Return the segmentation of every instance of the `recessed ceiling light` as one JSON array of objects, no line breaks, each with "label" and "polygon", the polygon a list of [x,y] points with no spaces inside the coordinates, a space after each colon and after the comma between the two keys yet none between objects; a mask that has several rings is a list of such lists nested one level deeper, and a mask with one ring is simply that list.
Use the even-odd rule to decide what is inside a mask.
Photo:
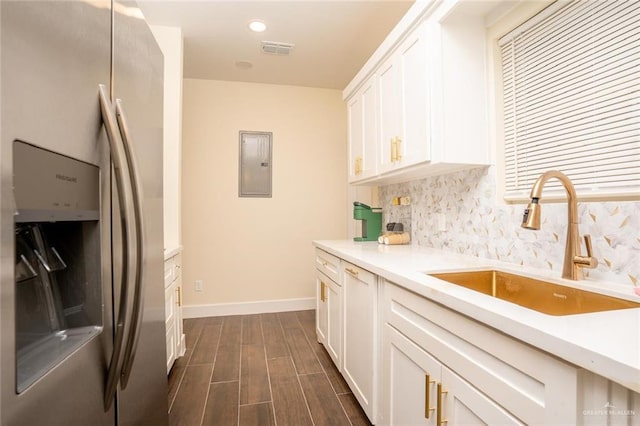
[{"label": "recessed ceiling light", "polygon": [[257,32],[262,32],[266,30],[266,24],[263,22],[258,20],[254,20],[249,23],[249,27],[252,31]]}]

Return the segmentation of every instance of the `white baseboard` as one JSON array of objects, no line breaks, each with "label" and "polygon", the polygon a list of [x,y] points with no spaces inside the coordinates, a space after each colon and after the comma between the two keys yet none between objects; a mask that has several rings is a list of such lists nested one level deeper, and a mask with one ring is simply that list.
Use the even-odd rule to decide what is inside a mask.
[{"label": "white baseboard", "polygon": [[218,316],[254,314],[315,309],[316,305],[315,297],[309,298],[259,301],[202,305],[183,305],[182,310],[183,318],[194,318]]}]

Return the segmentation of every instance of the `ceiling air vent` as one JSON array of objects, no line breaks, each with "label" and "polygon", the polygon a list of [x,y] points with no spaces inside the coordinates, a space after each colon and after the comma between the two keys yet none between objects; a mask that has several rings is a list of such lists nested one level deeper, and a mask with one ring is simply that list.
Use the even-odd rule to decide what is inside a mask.
[{"label": "ceiling air vent", "polygon": [[284,55],[289,55],[291,51],[295,45],[294,44],[278,42],[266,41],[261,41],[261,48],[262,52],[267,54]]}]

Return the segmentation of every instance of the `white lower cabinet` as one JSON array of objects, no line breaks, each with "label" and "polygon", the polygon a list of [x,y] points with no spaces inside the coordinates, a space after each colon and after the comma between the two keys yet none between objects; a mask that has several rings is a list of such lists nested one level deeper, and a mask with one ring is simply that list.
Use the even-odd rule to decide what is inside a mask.
[{"label": "white lower cabinet", "polygon": [[318,342],[322,343],[339,371],[342,367],[343,311],[343,297],[340,276],[340,259],[321,250],[316,249],[316,328]]},{"label": "white lower cabinet", "polygon": [[[448,424],[578,424],[582,420],[578,416],[578,402],[579,370],[572,366],[455,312],[384,280],[382,292],[384,332],[382,347],[382,403],[381,424],[430,424],[431,419],[419,418],[420,412],[426,417],[426,409],[433,408],[434,417],[448,420]],[[412,394],[416,400],[409,403],[401,400],[402,395]],[[429,397],[426,403],[426,374],[430,375]]]},{"label": "white lower cabinet", "polygon": [[[377,425],[506,425],[529,424],[562,425],[611,425],[640,426],[640,395],[622,386],[535,348],[418,294],[412,292],[343,259],[316,249],[317,327],[318,341],[323,344],[371,422]],[[171,347],[168,321],[167,349]]]},{"label": "white lower cabinet", "polygon": [[521,422],[435,359],[388,324],[384,324],[383,359],[382,411],[379,423],[393,425],[439,425],[446,423],[454,425],[502,424],[523,424]]},{"label": "white lower cabinet", "polygon": [[165,312],[166,342],[167,374],[170,371],[176,359],[184,355],[186,349],[185,336],[183,332],[182,313],[181,307],[182,301],[182,286],[180,265],[181,261],[179,254],[165,260],[164,268],[165,292]]},{"label": "white lower cabinet", "polygon": [[175,361],[178,357],[177,353],[176,334],[176,316],[177,307],[175,285],[173,284],[166,288],[165,289],[165,319],[166,341],[167,374],[170,371]]},{"label": "white lower cabinet", "polygon": [[316,312],[317,320],[317,331],[318,341],[323,344],[337,367],[341,369],[342,353],[342,288],[335,282],[322,273],[317,271],[316,275],[317,291],[317,308]]},{"label": "white lower cabinet", "polygon": [[378,377],[377,360],[377,329],[377,276],[372,273],[347,262],[342,261],[342,273],[344,312],[344,355],[342,369],[343,376],[371,422],[375,424],[377,412],[376,401],[376,381]]}]

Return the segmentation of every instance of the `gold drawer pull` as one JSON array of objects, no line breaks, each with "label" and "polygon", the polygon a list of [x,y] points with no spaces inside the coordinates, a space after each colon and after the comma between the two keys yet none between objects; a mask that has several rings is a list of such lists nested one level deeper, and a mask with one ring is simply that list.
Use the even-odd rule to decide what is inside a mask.
[{"label": "gold drawer pull", "polygon": [[435,383],[435,380],[431,380],[429,373],[425,374],[425,418],[429,420],[430,414],[430,412],[435,410],[435,407],[430,407],[430,390],[431,384]]},{"label": "gold drawer pull", "polygon": [[181,298],[181,287],[177,287],[176,290],[177,294],[177,298],[176,302],[178,307],[181,307],[182,303]]},{"label": "gold drawer pull", "polygon": [[443,419],[443,394],[447,394],[448,392],[442,390],[442,384],[438,382],[437,387],[437,398],[436,425],[438,426],[442,426],[443,423],[447,423],[448,421],[447,419]]},{"label": "gold drawer pull", "polygon": [[354,270],[350,268],[345,268],[345,271],[352,275],[352,276],[357,277],[358,277],[358,271]]},{"label": "gold drawer pull", "polygon": [[326,290],[325,289],[326,285],[325,283],[321,281],[321,301],[324,302],[326,301],[326,293],[325,295]]}]

